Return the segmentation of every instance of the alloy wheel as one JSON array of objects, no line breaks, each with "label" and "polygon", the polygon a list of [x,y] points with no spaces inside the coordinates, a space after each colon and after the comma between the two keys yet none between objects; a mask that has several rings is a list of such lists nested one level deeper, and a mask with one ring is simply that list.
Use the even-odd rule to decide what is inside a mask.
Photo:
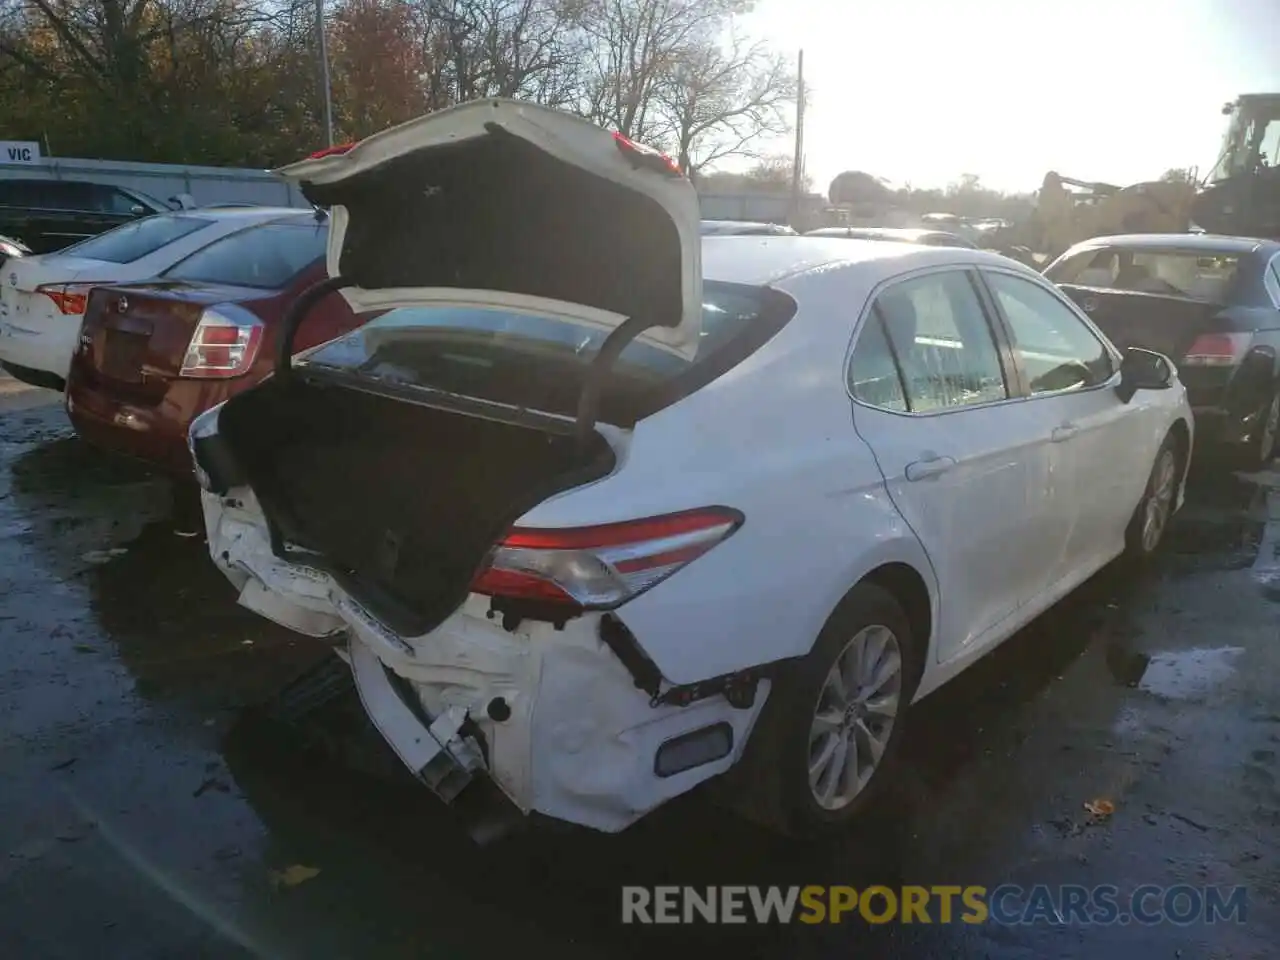
[{"label": "alloy wheel", "polygon": [[1142,545],[1145,552],[1152,552],[1158,546],[1166,528],[1172,511],[1176,488],[1176,460],[1172,450],[1166,448],[1161,454],[1155,469],[1152,490],[1145,504],[1142,533]]},{"label": "alloy wheel", "polygon": [[897,636],[885,625],[869,625],[858,632],[835,659],[817,699],[809,735],[809,783],[815,801],[824,809],[836,811],[847,807],[866,786],[880,765],[897,719],[903,682],[903,657]]}]

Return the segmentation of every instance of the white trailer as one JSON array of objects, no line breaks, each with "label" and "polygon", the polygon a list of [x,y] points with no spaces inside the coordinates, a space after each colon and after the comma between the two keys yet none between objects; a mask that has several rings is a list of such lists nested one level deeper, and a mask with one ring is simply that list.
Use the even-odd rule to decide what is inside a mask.
[{"label": "white trailer", "polygon": [[308,208],[308,204],[297,189],[266,170],[242,168],[166,164],[68,158],[41,157],[38,144],[0,140],[0,179],[17,178],[88,181],[128,188],[167,202],[186,195],[198,206],[221,204],[251,204]]}]

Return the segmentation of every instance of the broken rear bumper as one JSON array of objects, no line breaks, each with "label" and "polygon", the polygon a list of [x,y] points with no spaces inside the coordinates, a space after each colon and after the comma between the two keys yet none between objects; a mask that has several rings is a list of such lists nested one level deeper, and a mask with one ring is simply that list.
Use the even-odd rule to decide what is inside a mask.
[{"label": "broken rear bumper", "polygon": [[489,776],[521,811],[539,813],[604,831],[619,831],[657,806],[731,767],[740,757],[767,694],[767,679],[750,707],[735,708],[721,695],[680,706],[653,703],[598,634],[600,615],[589,614],[570,620],[562,629],[528,619],[511,631],[488,617],[488,599],[474,594],[438,629],[422,637],[399,637],[367,612],[327,574],[279,560],[271,550],[265,524],[250,491],[238,489],[224,499],[208,492],[203,495],[211,555],[240,591],[240,603],[296,631],[316,637],[345,638],[346,654],[368,716],[407,767],[448,803],[476,776]]}]

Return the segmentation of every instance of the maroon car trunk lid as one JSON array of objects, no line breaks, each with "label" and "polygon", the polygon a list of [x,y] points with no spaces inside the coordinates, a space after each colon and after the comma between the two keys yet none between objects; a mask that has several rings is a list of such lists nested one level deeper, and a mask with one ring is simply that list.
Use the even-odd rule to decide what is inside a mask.
[{"label": "maroon car trunk lid", "polygon": [[165,381],[180,374],[187,349],[205,308],[214,304],[263,298],[263,291],[246,291],[240,288],[176,284],[139,287],[98,288],[91,292],[81,330],[80,346],[95,377],[139,402],[158,402],[165,392]]}]

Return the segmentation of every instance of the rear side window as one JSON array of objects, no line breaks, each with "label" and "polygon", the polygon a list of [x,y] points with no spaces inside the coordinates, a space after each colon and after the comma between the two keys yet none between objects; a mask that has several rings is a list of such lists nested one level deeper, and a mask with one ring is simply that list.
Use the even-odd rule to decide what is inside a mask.
[{"label": "rear side window", "polygon": [[877,297],[871,314],[881,322],[900,372],[910,412],[923,413],[1007,399],[1003,369],[989,323],[967,272],[950,269],[895,283]]},{"label": "rear side window", "polygon": [[[25,179],[0,181],[0,205],[41,209],[67,209],[76,208],[83,209],[88,197],[87,186],[74,183],[45,180]],[[76,200],[82,201],[77,208]]]},{"label": "rear side window", "polygon": [[285,287],[302,271],[324,255],[328,236],[328,224],[309,221],[304,223],[280,222],[259,225],[219,239],[181,261],[162,275],[168,279],[270,289]]},{"label": "rear side window", "polygon": [[880,317],[873,312],[867,319],[852,356],[848,372],[849,389],[854,398],[868,405],[898,412],[906,412],[908,408],[901,378]]},{"label": "rear side window", "polygon": [[118,264],[130,263],[150,254],[166,245],[211,225],[213,221],[199,217],[159,215],[134,221],[66,248],[62,253]]},{"label": "rear side window", "polygon": [[1240,256],[1217,254],[1206,255],[1197,251],[1156,251],[1119,248],[1104,248],[1083,251],[1052,264],[1045,272],[1045,277],[1055,283],[1085,286],[1100,289],[1174,296],[1217,304],[1226,303],[1240,265]]},{"label": "rear side window", "polygon": [[[563,320],[489,308],[443,307],[408,307],[390,310],[355,331],[308,354],[304,363],[570,416],[574,416],[586,372],[609,331]],[[775,290],[747,285],[707,282],[703,286],[703,321],[697,352],[692,360],[635,339],[622,350],[606,383],[601,400],[601,419],[611,423],[630,423],[699,389],[742,361],[776,333],[794,313],[794,301]]]}]

